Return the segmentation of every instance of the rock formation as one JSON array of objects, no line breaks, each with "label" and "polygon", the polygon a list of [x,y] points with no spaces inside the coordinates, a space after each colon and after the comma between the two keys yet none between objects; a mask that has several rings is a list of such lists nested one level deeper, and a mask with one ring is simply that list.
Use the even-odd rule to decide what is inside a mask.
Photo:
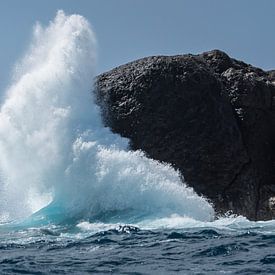
[{"label": "rock formation", "polygon": [[251,219],[269,219],[275,216],[273,201],[275,196],[275,87],[273,83],[275,78],[274,71],[267,72],[231,58],[221,51],[215,50],[198,55],[158,56],[144,58],[116,68],[97,77],[96,85],[96,97],[101,108],[105,123],[115,132],[130,139],[130,145],[133,150],[141,149],[151,158],[171,164],[183,174],[187,184],[193,187],[196,192],[203,195],[212,201],[218,213],[223,213],[231,209],[234,213],[244,215]]}]

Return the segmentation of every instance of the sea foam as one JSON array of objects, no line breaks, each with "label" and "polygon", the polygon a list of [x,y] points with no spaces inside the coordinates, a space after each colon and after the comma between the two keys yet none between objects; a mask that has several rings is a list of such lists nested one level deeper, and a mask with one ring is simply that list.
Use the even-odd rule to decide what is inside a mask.
[{"label": "sea foam", "polygon": [[60,10],[53,21],[46,28],[37,23],[34,29],[32,42],[23,59],[17,64],[13,81],[6,93],[0,112],[0,169],[1,173],[0,190],[0,215],[2,220],[14,220],[27,217],[36,212],[38,217],[62,220],[65,217],[93,220],[131,221],[156,218],[160,219],[174,215],[205,221],[212,220],[214,213],[213,208],[204,198],[199,196],[182,181],[180,174],[170,166],[147,158],[142,151],[128,151],[128,141],[113,133],[103,125],[98,107],[95,103],[91,92],[96,64],[96,40],[93,30],[86,19],[78,15],[67,16]]}]

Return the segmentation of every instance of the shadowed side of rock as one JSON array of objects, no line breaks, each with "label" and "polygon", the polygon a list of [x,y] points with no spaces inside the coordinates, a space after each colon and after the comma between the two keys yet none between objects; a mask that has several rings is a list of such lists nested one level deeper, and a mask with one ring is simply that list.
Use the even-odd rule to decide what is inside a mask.
[{"label": "shadowed side of rock", "polygon": [[274,88],[267,73],[237,60],[232,59],[222,52],[216,50],[196,56],[192,55],[172,56],[173,57],[160,56],[144,58],[119,67],[101,75],[97,79],[97,87],[96,91],[98,102],[102,109],[105,122],[112,130],[130,139],[132,150],[140,149],[146,152],[149,157],[162,161],[170,163],[183,174],[188,184],[194,188],[196,192],[205,196],[213,202],[219,212],[224,212],[230,209],[236,213],[245,215],[251,219],[264,218],[269,218],[272,214],[268,207],[268,201],[274,181],[274,161],[271,155],[274,150],[274,135],[272,128],[274,121],[274,115],[272,103]]},{"label": "shadowed side of rock", "polygon": [[[225,87],[224,92],[229,99],[237,115],[237,119],[250,160],[249,168],[247,172],[241,174],[241,179],[232,185],[246,182],[250,185],[254,184],[257,188],[256,214],[255,219],[268,219],[274,217],[273,212],[269,205],[269,199],[274,196],[275,172],[275,96],[274,77],[273,71],[267,72],[240,61],[228,57],[225,53],[218,51],[213,51],[201,54],[211,68],[213,68],[218,77],[223,83]],[[224,67],[224,62],[219,62],[225,59],[230,60]]]}]

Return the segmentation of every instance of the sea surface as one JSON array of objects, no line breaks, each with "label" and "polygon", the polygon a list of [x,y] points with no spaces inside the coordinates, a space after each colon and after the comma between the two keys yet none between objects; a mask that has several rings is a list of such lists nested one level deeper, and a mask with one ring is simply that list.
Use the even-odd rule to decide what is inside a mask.
[{"label": "sea surface", "polygon": [[[227,217],[211,223],[198,224],[194,221],[174,217],[170,219],[171,225],[164,224],[162,228],[147,228],[143,226],[120,224],[112,224],[81,222],[74,225],[61,225],[57,226],[51,225],[35,228],[9,230],[5,232],[5,225],[1,228],[0,250],[0,274],[104,274],[108,273],[119,274],[263,274],[275,274],[275,225],[274,221],[264,222],[250,222],[242,217]],[[152,222],[150,226],[159,226],[164,221],[157,221],[156,223]],[[183,223],[176,225],[177,221]],[[185,228],[178,228],[185,225]]]}]

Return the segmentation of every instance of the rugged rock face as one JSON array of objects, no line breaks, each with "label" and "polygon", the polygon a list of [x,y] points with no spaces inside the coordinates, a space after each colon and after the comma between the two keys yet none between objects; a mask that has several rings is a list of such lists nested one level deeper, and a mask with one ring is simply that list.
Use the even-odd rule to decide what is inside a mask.
[{"label": "rugged rock face", "polygon": [[121,66],[101,75],[97,78],[96,93],[98,102],[102,109],[105,122],[112,130],[131,140],[131,148],[144,150],[149,157],[162,161],[170,163],[183,174],[186,181],[197,192],[209,198],[214,204],[218,212],[222,213],[228,210],[244,215],[252,219],[268,219],[275,216],[273,203],[275,194],[275,87],[272,83],[274,76],[272,72],[267,72],[231,58],[221,51],[216,50],[199,55],[163,56],[149,57]]}]

